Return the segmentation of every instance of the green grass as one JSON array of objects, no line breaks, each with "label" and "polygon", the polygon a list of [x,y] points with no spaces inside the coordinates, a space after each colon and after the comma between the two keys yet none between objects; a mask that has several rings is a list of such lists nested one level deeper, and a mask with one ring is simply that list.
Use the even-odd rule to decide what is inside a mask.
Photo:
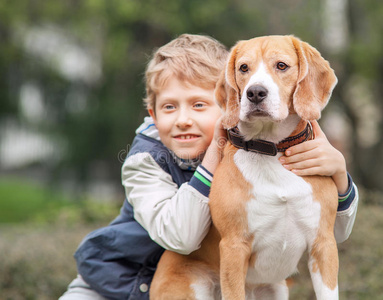
[{"label": "green grass", "polygon": [[[0,282],[0,299],[25,300],[40,300],[57,299],[63,293],[70,282],[76,275],[76,266],[73,258],[73,254],[83,237],[89,232],[106,224],[106,222],[94,225],[74,223],[70,226],[54,225],[0,225],[0,259],[1,263]],[[381,282],[383,275],[383,244],[381,240],[383,229],[383,208],[378,205],[365,205],[361,203],[353,232],[349,240],[339,246],[340,267],[339,282],[340,299],[349,300],[383,300],[383,286]],[[290,299],[307,300],[315,299],[312,285],[307,266],[306,256],[299,265],[300,274],[294,275],[294,282],[290,290]]]},{"label": "green grass", "polygon": [[[73,257],[74,252],[84,236],[91,231],[107,224],[118,214],[120,203],[102,203],[89,200],[76,203],[67,199],[59,194],[55,194],[41,186],[20,181],[15,180],[0,180],[0,299],[8,300],[41,300],[56,299],[65,291],[66,287],[76,275],[76,266]],[[381,282],[383,275],[383,245],[382,241],[383,223],[383,206],[377,203],[383,203],[383,194],[375,195],[377,201],[370,201],[371,194],[362,193],[356,221],[351,237],[344,243],[339,246],[340,267],[339,278],[340,299],[355,300],[383,300],[383,286]],[[299,265],[300,274],[293,277],[294,282],[290,289],[290,299],[306,300],[315,298],[307,265],[306,256]],[[368,206],[365,202],[374,203]]]},{"label": "green grass", "polygon": [[65,201],[64,197],[58,194],[54,194],[46,188],[33,183],[16,179],[0,179],[0,223],[11,223],[24,222],[30,220],[38,214],[40,214],[52,209],[62,206]]},{"label": "green grass", "polygon": [[120,203],[107,203],[89,199],[76,201],[58,192],[39,184],[15,178],[11,179],[0,179],[0,223],[45,223],[59,222],[74,223],[91,223],[113,219],[118,213]]},{"label": "green grass", "polygon": [[0,257],[1,261],[0,268],[0,299],[5,300],[45,300],[58,299],[66,289],[67,285],[76,277],[76,265],[73,258],[73,254],[84,236],[99,226],[81,225],[76,224],[70,228],[56,225],[19,225],[0,225]]}]

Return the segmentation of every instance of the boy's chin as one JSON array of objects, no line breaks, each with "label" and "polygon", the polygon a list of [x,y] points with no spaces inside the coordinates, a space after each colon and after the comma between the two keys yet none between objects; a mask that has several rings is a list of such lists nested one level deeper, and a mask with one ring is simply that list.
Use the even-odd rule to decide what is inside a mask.
[{"label": "boy's chin", "polygon": [[205,154],[205,152],[195,152],[181,151],[177,151],[175,152],[174,152],[177,157],[183,160],[187,160],[185,161],[191,160],[195,161],[198,160],[202,161],[203,158]]}]

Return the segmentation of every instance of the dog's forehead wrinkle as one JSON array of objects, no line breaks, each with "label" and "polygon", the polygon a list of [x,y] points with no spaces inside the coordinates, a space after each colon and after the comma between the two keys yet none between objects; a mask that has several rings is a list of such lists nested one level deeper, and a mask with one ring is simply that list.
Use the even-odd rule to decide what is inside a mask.
[{"label": "dog's forehead wrinkle", "polygon": [[243,56],[239,59],[238,59],[236,68],[239,69],[241,65],[246,64],[250,69],[250,70],[254,72],[255,71],[258,69],[260,62],[260,60],[261,56],[256,54],[252,55],[247,54],[246,56]]},{"label": "dog's forehead wrinkle", "polygon": [[297,61],[297,56],[294,52],[294,54],[286,53],[286,51],[284,52],[276,52],[270,53],[267,57],[272,60],[277,61],[282,61],[288,63],[292,63]]},{"label": "dog's forehead wrinkle", "polygon": [[256,57],[248,55],[247,56],[243,56],[238,59],[237,63],[239,66],[243,64],[244,63],[254,62],[254,58]]}]

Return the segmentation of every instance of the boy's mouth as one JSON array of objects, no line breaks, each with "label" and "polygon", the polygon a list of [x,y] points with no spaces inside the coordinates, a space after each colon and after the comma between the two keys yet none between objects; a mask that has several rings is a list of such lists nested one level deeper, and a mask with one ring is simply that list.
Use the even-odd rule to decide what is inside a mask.
[{"label": "boy's mouth", "polygon": [[199,137],[199,135],[191,134],[181,134],[183,135],[178,135],[174,136],[175,139],[182,140],[189,140],[194,139]]}]

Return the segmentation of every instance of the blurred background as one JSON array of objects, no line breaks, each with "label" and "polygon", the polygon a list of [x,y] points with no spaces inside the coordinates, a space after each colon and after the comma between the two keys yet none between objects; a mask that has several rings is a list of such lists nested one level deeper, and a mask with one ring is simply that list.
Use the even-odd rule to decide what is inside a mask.
[{"label": "blurred background", "polygon": [[[64,1],[22,0],[0,1],[0,299],[57,299],[77,273],[72,255],[81,239],[90,231],[107,224],[117,215],[124,196],[120,181],[120,169],[136,129],[146,114],[142,101],[144,94],[143,73],[152,51],[182,33],[210,34],[229,48],[237,41],[263,35],[292,34],[316,47],[335,69],[339,82],[320,122],[329,139],[346,157],[348,170],[359,187],[361,200],[353,233],[349,240],[340,245],[340,299],[383,299],[383,286],[380,279],[383,275],[383,246],[381,242],[383,225],[383,125],[383,2],[374,0],[287,0],[283,1],[237,0],[70,0]],[[304,261],[291,292],[291,299],[315,299]]]}]

